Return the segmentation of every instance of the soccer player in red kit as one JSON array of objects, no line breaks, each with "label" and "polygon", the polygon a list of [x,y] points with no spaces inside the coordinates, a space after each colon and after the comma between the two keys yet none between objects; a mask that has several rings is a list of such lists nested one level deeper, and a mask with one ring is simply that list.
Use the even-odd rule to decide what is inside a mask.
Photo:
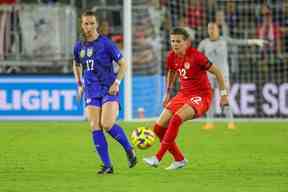
[{"label": "soccer player in red kit", "polygon": [[[157,167],[165,154],[168,150],[173,155],[174,159],[170,166],[165,169],[172,170],[184,167],[188,163],[175,141],[181,125],[184,121],[200,117],[209,109],[212,97],[212,92],[207,75],[207,71],[215,75],[217,81],[219,86],[221,98],[219,103],[222,107],[228,104],[228,95],[223,75],[216,65],[211,63],[204,54],[191,47],[191,41],[188,32],[182,28],[174,28],[170,34],[170,42],[172,50],[167,53],[167,66],[168,70],[166,80],[167,91],[163,101],[164,109],[154,127],[154,131],[161,141],[160,147],[155,156],[144,158],[144,162],[150,166]],[[178,75],[180,82],[180,88],[175,97],[171,98],[171,89]]]}]

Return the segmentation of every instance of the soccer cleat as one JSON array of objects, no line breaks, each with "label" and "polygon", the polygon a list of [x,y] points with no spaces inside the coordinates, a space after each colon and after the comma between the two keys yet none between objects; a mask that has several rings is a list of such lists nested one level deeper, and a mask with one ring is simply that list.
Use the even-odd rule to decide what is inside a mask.
[{"label": "soccer cleat", "polygon": [[214,123],[205,123],[202,128],[203,129],[207,130],[215,128],[215,127]]},{"label": "soccer cleat", "polygon": [[148,165],[153,167],[157,167],[159,164],[160,163],[156,156],[152,156],[152,157],[143,158],[143,161]]},{"label": "soccer cleat", "polygon": [[127,152],[128,166],[130,168],[134,167],[137,163],[137,159],[136,154],[134,150],[135,149],[131,149],[131,150]]},{"label": "soccer cleat", "polygon": [[185,159],[181,161],[175,161],[171,163],[169,167],[165,168],[167,170],[174,170],[182,168],[188,163],[188,160]]},{"label": "soccer cleat", "polygon": [[233,122],[229,122],[227,126],[228,129],[236,129],[236,124]]},{"label": "soccer cleat", "polygon": [[114,170],[113,171],[113,167],[107,167],[103,165],[102,164],[101,169],[96,173],[101,174],[113,174]]}]

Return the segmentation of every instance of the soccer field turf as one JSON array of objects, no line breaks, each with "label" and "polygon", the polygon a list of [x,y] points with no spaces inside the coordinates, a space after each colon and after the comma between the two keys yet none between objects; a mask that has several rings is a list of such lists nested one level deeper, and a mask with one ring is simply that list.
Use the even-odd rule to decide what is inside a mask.
[{"label": "soccer field turf", "polygon": [[[0,122],[0,192],[103,192],[151,192],[155,191],[172,192],[178,191],[211,192],[288,192],[288,122],[279,123],[267,122],[260,123],[252,122],[239,122],[237,130],[227,130],[224,123],[218,123],[216,129],[205,131],[200,129],[201,123],[195,123],[189,122],[183,125],[177,141],[185,153],[189,163],[185,168],[174,171],[167,171],[163,169],[172,161],[170,155],[166,155],[158,168],[147,167],[142,161],[143,156],[151,156],[158,146],[158,142],[152,147],[146,150],[137,150],[139,162],[135,168],[128,169],[125,153],[119,145],[108,137],[111,156],[115,171],[115,175],[97,175],[96,172],[99,168],[100,163],[92,143],[90,131],[86,122],[25,122]],[[120,122],[128,134],[132,129],[146,123],[130,123]]]}]

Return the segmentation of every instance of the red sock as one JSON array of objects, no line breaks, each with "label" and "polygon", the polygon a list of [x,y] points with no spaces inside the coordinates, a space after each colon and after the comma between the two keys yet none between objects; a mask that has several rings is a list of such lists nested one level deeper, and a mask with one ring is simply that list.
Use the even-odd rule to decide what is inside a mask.
[{"label": "red sock", "polygon": [[180,125],[182,124],[182,120],[181,117],[176,114],[176,115],[173,116],[170,121],[166,132],[164,136],[162,142],[161,140],[160,148],[156,154],[156,157],[158,158],[159,162],[163,157],[166,152],[172,145],[174,143],[178,133]]},{"label": "red sock", "polygon": [[173,142],[168,150],[173,156],[175,161],[180,161],[184,160],[184,156],[180,149],[177,145],[176,142]]},{"label": "red sock", "polygon": [[[173,142],[169,148],[168,150],[173,156],[175,161],[182,161],[184,159],[184,155],[182,153],[180,149],[177,145],[176,142]],[[163,138],[167,129],[168,128],[165,128],[159,125],[160,124],[155,124],[154,129],[155,134],[157,135],[160,140],[161,142]]]}]

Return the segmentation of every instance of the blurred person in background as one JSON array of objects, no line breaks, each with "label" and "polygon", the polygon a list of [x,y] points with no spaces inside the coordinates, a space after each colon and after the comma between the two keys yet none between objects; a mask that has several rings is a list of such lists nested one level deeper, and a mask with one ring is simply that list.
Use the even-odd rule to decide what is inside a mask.
[{"label": "blurred person in background", "polygon": [[[238,27],[238,23],[235,22],[239,21],[239,19],[238,15],[236,12],[236,3],[233,1],[228,1],[227,4],[226,9],[226,13],[222,10],[217,10],[216,13],[215,17],[215,21],[219,27],[220,32],[219,32],[222,37],[227,38],[237,38],[239,37],[237,33],[235,32],[239,31],[237,27]],[[234,75],[238,74],[239,70],[239,59],[240,61],[239,54],[239,48],[237,45],[233,44],[229,44],[228,46],[228,50],[229,54],[231,68],[230,68],[232,75]]]},{"label": "blurred person in background", "polygon": [[122,34],[114,34],[116,35],[112,35],[111,40],[116,43],[117,47],[121,50],[119,51],[123,51],[124,49],[124,43],[123,39],[124,41],[123,36]]},{"label": "blurred person in background", "polygon": [[205,23],[207,23],[211,21],[215,18],[215,16],[217,8],[217,1],[215,0],[204,0],[203,2],[205,11],[205,15],[204,13],[206,20],[205,18]]},{"label": "blurred person in background", "polygon": [[283,12],[283,16],[281,18],[281,23],[284,39],[284,53],[288,54],[288,2],[284,2],[286,3],[283,3],[283,8],[282,6]]},{"label": "blurred person in background", "polygon": [[109,22],[105,20],[102,20],[99,25],[98,32],[99,30],[99,34],[109,37],[111,36],[111,31]]},{"label": "blurred person in background", "polygon": [[[6,55],[10,50],[12,48],[12,44],[10,28],[13,28],[13,16],[17,14],[12,10],[12,7],[11,10],[7,9],[0,9],[0,60],[4,60],[4,58],[8,55]],[[16,0],[1,0],[0,3],[0,5],[10,6],[16,4]],[[2,71],[1,67],[0,65],[0,71]],[[12,23],[12,27],[11,25]]]},{"label": "blurred person in background", "polygon": [[283,35],[282,30],[279,25],[278,22],[273,21],[273,14],[271,9],[268,4],[262,4],[261,7],[261,22],[257,27],[256,34],[258,38],[265,39],[268,43],[260,50],[261,56],[261,61],[260,66],[262,71],[267,72],[269,72],[268,66],[273,66],[277,59],[281,59],[282,58],[283,48],[282,39]]},{"label": "blurred person in background", "polygon": [[[144,31],[141,32],[140,29],[138,32],[134,33],[133,44],[133,55],[132,59],[133,65],[133,73],[137,75],[148,75],[155,74],[159,73],[161,69],[160,65],[160,61],[158,55],[157,57],[155,49],[153,46],[153,39],[146,37],[146,35]],[[134,28],[138,28],[138,25],[137,27]]]},{"label": "blurred person in background", "polygon": [[[224,76],[225,83],[229,89],[230,84],[229,75],[228,52],[228,44],[241,45],[254,45],[263,46],[265,41],[260,39],[252,39],[242,40],[234,39],[226,37],[226,38],[220,36],[220,30],[218,24],[215,22],[210,22],[208,25],[208,33],[209,37],[201,41],[198,47],[198,50],[204,53],[212,63],[214,63],[223,72]],[[203,129],[210,129],[215,127],[213,122],[213,118],[217,108],[216,105],[218,101],[216,100],[217,96],[216,92],[217,88],[217,83],[213,77],[209,76],[210,84],[211,82],[214,98],[212,104],[206,115],[207,119],[207,123],[204,124]],[[227,127],[230,129],[235,129],[236,126],[233,119],[233,114],[232,110],[229,106],[225,106],[227,107],[223,108],[225,116],[228,118],[229,122]]]},{"label": "blurred person in background", "polygon": [[284,47],[284,51],[283,51],[285,55],[284,54],[285,60],[283,69],[285,70],[281,71],[285,73],[283,74],[287,76],[286,74],[288,73],[287,66],[288,68],[288,2],[284,2],[283,5],[283,17],[281,17],[282,19],[281,23],[283,31],[283,37]]},{"label": "blurred person in background", "polygon": [[184,13],[180,19],[178,21],[177,26],[181,26],[185,25],[187,30],[189,28],[190,31],[193,31],[194,35],[196,39],[200,38],[200,40],[203,36],[203,29],[205,21],[205,12],[204,5],[202,0],[188,0],[187,6],[184,9]]},{"label": "blurred person in background", "polygon": [[225,22],[226,22],[228,27],[229,33],[230,36],[235,38],[236,36],[237,38],[237,31],[240,20],[240,14],[237,9],[236,1],[233,0],[229,0],[226,5],[225,10]]},{"label": "blurred person in background", "polygon": [[185,15],[188,21],[187,22],[188,26],[194,29],[198,29],[203,27],[205,16],[204,8],[202,2],[203,1],[197,0],[189,0]]},{"label": "blurred person in background", "polygon": [[[81,13],[80,23],[82,32],[84,37],[84,41],[76,41],[74,48],[73,72],[78,86],[77,88],[78,98],[80,99],[83,93],[86,107],[86,114],[92,130],[92,137],[97,151],[103,163],[102,167],[98,172],[98,174],[113,174],[113,168],[108,151],[108,144],[105,137],[104,130],[123,146],[127,155],[128,161],[128,166],[131,168],[136,165],[137,161],[135,153],[125,133],[121,127],[115,123],[116,121],[119,110],[119,85],[124,77],[127,66],[121,53],[115,44],[105,36],[99,34],[97,30],[98,26],[98,22],[94,12],[89,10]],[[118,74],[114,73],[113,66],[113,61],[119,64]],[[83,73],[84,83],[83,85],[81,80]]]}]

